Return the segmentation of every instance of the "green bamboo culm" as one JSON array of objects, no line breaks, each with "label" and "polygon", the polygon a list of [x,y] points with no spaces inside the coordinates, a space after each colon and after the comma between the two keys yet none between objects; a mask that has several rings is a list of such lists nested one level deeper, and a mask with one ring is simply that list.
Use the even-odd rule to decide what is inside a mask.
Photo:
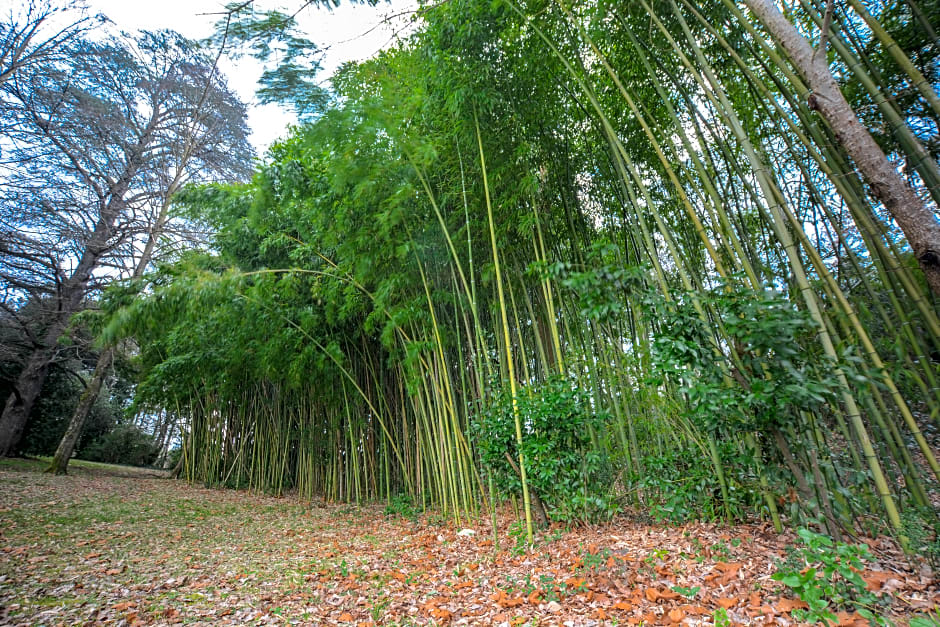
[{"label": "green bamboo culm", "polygon": [[797,24],[816,72],[836,75],[835,88],[905,186],[929,205],[939,164],[927,128],[939,119],[934,66],[940,47],[923,26],[937,19],[890,4],[852,2],[835,8],[823,38],[824,12],[811,2],[791,2],[778,31],[764,21],[771,2],[726,0],[706,6],[685,0],[597,3],[452,0],[422,10],[415,33],[394,50],[342,69],[335,78],[336,100],[277,144],[249,184],[196,186],[180,193],[177,209],[213,226],[212,248],[192,252],[148,278],[147,290],[109,324],[110,334],[134,336],[141,349],[140,404],[175,407],[186,423],[183,470],[189,481],[354,503],[380,499],[390,508],[434,509],[453,525],[468,524],[484,509],[494,518],[502,499],[519,499],[529,542],[543,509],[550,520],[572,524],[609,519],[627,504],[665,521],[768,519],[776,528],[813,525],[836,537],[857,532],[894,534],[903,544],[911,526],[933,524],[924,507],[940,481],[935,442],[940,325],[925,246],[877,193],[841,128],[819,108],[819,77],[800,68],[801,49],[784,44],[783,33]]}]

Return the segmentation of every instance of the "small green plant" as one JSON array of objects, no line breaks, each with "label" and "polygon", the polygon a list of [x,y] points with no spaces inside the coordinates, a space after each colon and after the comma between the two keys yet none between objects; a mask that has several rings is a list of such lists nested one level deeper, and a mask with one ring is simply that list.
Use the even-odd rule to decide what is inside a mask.
[{"label": "small green plant", "polygon": [[940,627],[940,608],[935,608],[934,610],[922,615],[910,618],[909,627]]},{"label": "small green plant", "polygon": [[731,561],[733,557],[729,546],[724,541],[720,540],[712,546],[712,551],[715,557],[722,561]]},{"label": "small green plant", "polygon": [[669,553],[667,549],[655,549],[650,551],[644,559],[644,562],[652,566],[658,562],[663,560],[667,557]]},{"label": "small green plant", "polygon": [[706,551],[704,546],[700,539],[696,537],[691,537],[691,548],[693,553],[689,555],[696,563],[701,563],[705,561],[706,557]]},{"label": "small green plant", "polygon": [[[563,596],[559,591],[559,585],[556,581],[553,576],[542,574],[539,579],[540,588],[544,591],[545,600],[550,602],[552,601],[559,602]],[[562,589],[565,584],[561,584]]]},{"label": "small green plant", "polygon": [[370,615],[374,623],[379,624],[384,616],[386,610],[391,603],[391,599],[383,595],[380,599],[375,601],[370,609]]},{"label": "small green plant", "polygon": [[541,539],[543,543],[548,544],[555,542],[564,538],[565,534],[567,533],[568,529],[564,529],[559,527],[555,527],[543,534]]},{"label": "small green plant", "polygon": [[384,511],[385,516],[399,516],[413,522],[417,521],[418,516],[418,512],[414,505],[412,498],[407,494],[401,493],[392,496]]},{"label": "small green plant", "polygon": [[656,567],[662,564],[669,553],[667,549],[655,549],[649,552],[643,559],[643,564],[639,569],[639,573],[644,573],[653,578],[656,574]]},{"label": "small green plant", "polygon": [[793,548],[788,560],[784,561],[772,578],[792,589],[796,595],[808,605],[808,610],[794,610],[793,615],[797,620],[812,623],[821,622],[826,626],[839,624],[834,610],[854,610],[871,622],[881,625],[887,624],[885,619],[873,611],[880,599],[866,589],[866,584],[859,574],[864,569],[866,561],[873,558],[866,544],[852,545],[841,542],[835,542],[829,537],[801,527],[797,532],[803,545]]},{"label": "small green plant", "polygon": [[587,571],[591,570],[595,570],[606,564],[610,555],[609,549],[605,548],[593,552],[586,550],[580,558],[582,567],[582,569]]},{"label": "small green plant", "polygon": [[692,599],[696,597],[701,588],[698,586],[688,588],[680,586],[674,586],[670,589],[675,592],[689,599]]},{"label": "small green plant", "polygon": [[715,609],[712,616],[715,627],[731,627],[731,621],[726,608],[720,607]]},{"label": "small green plant", "polygon": [[513,555],[524,555],[529,545],[527,538],[527,531],[523,521],[516,521],[510,525],[508,533],[514,540],[514,544],[511,550]]}]

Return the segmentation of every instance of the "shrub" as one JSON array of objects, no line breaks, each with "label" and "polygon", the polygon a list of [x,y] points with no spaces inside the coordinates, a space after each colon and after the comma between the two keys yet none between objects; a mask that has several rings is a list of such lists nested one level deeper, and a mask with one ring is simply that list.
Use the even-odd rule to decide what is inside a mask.
[{"label": "shrub", "polygon": [[138,466],[150,465],[155,461],[158,451],[151,435],[144,432],[134,425],[124,424],[98,438],[82,451],[81,458],[91,461]]},{"label": "shrub", "polygon": [[779,581],[794,591],[809,607],[804,610],[794,610],[793,615],[797,620],[828,625],[840,624],[836,611],[845,610],[856,611],[871,623],[883,625],[887,622],[876,611],[881,600],[868,589],[860,574],[872,556],[866,544],[853,545],[834,541],[829,537],[801,527],[797,532],[802,544],[791,548],[788,560],[780,564],[772,579]]},{"label": "shrub", "polygon": [[605,455],[592,445],[591,432],[603,424],[604,416],[595,411],[589,395],[571,380],[558,376],[519,390],[514,411],[513,401],[506,387],[475,415],[471,429],[483,463],[490,470],[497,486],[504,493],[521,493],[521,480],[507,459],[507,454],[517,464],[519,453],[516,440],[514,412],[518,414],[523,433],[522,452],[526,461],[527,481],[544,503],[549,517],[559,521],[607,519],[618,510],[610,495],[610,465]]}]

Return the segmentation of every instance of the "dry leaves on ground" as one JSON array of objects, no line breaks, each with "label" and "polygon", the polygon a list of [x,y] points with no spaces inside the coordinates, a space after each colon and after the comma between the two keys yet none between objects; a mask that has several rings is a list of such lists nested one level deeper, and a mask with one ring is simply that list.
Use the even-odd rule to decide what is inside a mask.
[{"label": "dry leaves on ground", "polygon": [[[729,527],[701,524],[672,527],[641,524],[623,518],[604,526],[545,532],[533,548],[519,545],[519,527],[507,512],[500,516],[498,546],[486,521],[435,520],[430,514],[420,522],[385,516],[383,506],[310,505],[240,492],[201,489],[161,478],[90,474],[62,477],[5,469],[0,474],[0,623],[17,625],[98,624],[147,625],[199,624],[422,625],[712,625],[717,615],[726,615],[733,625],[794,624],[791,612],[803,606],[770,579],[791,538],[779,536],[760,524]],[[908,569],[889,541],[878,541],[872,546],[881,561],[863,574],[871,589],[884,591],[898,616],[933,607],[938,597],[937,583]],[[840,616],[843,625],[861,624],[857,616]]]}]

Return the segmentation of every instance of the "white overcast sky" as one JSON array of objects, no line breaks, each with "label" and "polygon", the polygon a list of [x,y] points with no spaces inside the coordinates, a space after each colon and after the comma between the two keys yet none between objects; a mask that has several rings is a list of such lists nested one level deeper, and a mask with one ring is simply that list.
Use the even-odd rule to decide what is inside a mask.
[{"label": "white overcast sky", "polygon": [[[353,5],[343,0],[340,6],[330,10],[309,6],[297,18],[305,35],[325,51],[322,77],[324,82],[340,64],[351,60],[363,60],[392,44],[397,36],[407,34],[411,21],[411,15],[417,6],[417,0],[392,0],[373,7],[366,5]],[[228,0],[87,0],[93,10],[104,14],[124,31],[170,28],[194,40],[208,36]],[[288,125],[295,120],[291,114],[274,105],[259,106],[254,98],[255,84],[263,69],[251,59],[241,59],[234,68],[230,62],[222,67],[231,87],[249,104],[249,124],[252,130],[252,141],[260,155],[268,145],[285,133]],[[291,14],[303,4],[303,0],[255,0],[259,9],[280,9]],[[10,3],[18,4],[24,0],[0,0],[0,6]]]}]

